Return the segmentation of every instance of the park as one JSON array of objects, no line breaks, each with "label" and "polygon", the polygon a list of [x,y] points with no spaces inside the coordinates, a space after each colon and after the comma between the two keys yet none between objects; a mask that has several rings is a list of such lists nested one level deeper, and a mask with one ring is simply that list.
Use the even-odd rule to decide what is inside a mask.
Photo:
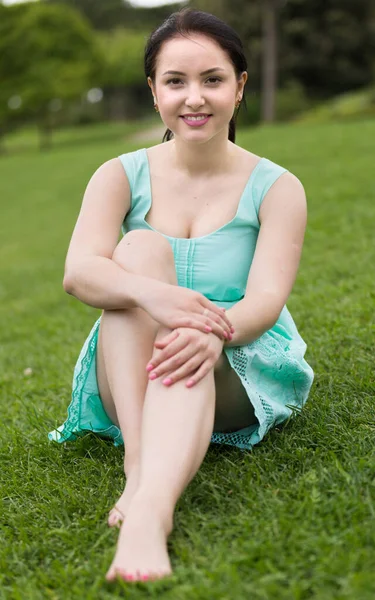
[{"label": "park", "polygon": [[[10,119],[11,126],[5,131],[0,158],[0,308],[1,456],[0,597],[5,600],[145,598],[156,597],[171,600],[241,599],[268,600],[369,600],[374,597],[375,544],[374,391],[374,324],[375,116],[373,87],[366,85],[366,101],[356,102],[355,92],[346,102],[352,109],[338,115],[339,101],[327,100],[298,113],[298,118],[254,123],[240,122],[235,143],[286,167],[303,182],[308,202],[308,225],[297,279],[287,304],[307,345],[306,357],[316,375],[309,399],[299,415],[271,432],[251,453],[227,446],[211,445],[199,472],[178,503],[175,518],[175,529],[168,543],[174,568],[173,577],[150,584],[106,583],[102,576],[112,557],[117,534],[105,524],[105,515],[120,492],[123,479],[123,450],[92,434],[61,446],[48,441],[47,433],[64,420],[71,392],[72,369],[83,341],[100,312],[65,294],[62,285],[65,255],[85,187],[93,172],[106,160],[137,149],[161,143],[160,122],[149,107],[149,116],[122,120],[91,117],[88,123],[55,126],[51,143],[40,147],[40,130],[35,121]],[[32,113],[37,105],[36,94],[28,109]]]}]

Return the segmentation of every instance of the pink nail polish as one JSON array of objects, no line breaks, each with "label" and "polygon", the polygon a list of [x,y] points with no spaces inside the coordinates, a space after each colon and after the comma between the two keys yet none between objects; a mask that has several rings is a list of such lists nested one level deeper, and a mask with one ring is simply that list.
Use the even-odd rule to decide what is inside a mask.
[{"label": "pink nail polish", "polygon": [[228,338],[228,334],[225,330],[223,334],[225,338]]},{"label": "pink nail polish", "polygon": [[193,380],[189,380],[186,384],[187,387],[192,387],[194,385],[194,381]]},{"label": "pink nail polish", "polygon": [[205,328],[206,331],[208,332],[212,332],[212,328],[211,327],[206,325]]},{"label": "pink nail polish", "polygon": [[153,370],[154,367],[155,366],[150,363],[151,364],[147,365],[146,370],[149,372]]},{"label": "pink nail polish", "polygon": [[165,378],[162,382],[163,384],[167,386],[171,384],[172,383],[172,379],[170,378]]},{"label": "pink nail polish", "polygon": [[152,373],[149,375],[149,379],[152,380],[156,379],[157,378],[157,374],[156,373]]}]

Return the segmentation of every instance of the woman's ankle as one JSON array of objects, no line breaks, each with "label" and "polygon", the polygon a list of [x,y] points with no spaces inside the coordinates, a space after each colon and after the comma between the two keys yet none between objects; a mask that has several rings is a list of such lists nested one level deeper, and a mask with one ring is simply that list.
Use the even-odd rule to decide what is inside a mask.
[{"label": "woman's ankle", "polygon": [[138,476],[140,471],[140,461],[139,459],[135,459],[129,460],[131,459],[125,459],[124,462],[124,471],[126,478],[132,477],[134,476]]},{"label": "woman's ankle", "polygon": [[156,493],[142,486],[142,488],[139,487],[132,498],[130,508],[134,508],[138,511],[147,515],[152,514],[161,524],[167,535],[170,535],[173,529],[174,504],[169,501],[158,491]]}]

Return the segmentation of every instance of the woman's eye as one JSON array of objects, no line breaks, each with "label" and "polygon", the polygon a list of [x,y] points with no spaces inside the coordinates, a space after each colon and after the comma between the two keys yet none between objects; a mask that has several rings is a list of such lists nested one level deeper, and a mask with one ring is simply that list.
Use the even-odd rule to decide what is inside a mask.
[{"label": "woman's eye", "polygon": [[[182,83],[182,80],[177,78],[172,78],[167,81],[167,84],[177,85],[180,83]],[[207,83],[208,82],[215,84],[222,81],[219,77],[211,77],[207,79]]]}]

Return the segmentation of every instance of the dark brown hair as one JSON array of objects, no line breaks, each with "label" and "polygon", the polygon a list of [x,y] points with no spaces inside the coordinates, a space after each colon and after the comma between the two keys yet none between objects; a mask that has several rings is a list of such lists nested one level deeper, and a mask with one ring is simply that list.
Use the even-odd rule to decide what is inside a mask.
[{"label": "dark brown hair", "polygon": [[[200,33],[212,38],[228,55],[232,63],[238,79],[243,71],[247,71],[247,62],[241,40],[233,28],[217,17],[209,13],[190,8],[184,8],[179,11],[173,13],[156,29],[150,35],[147,41],[144,53],[144,68],[146,77],[150,77],[153,82],[155,81],[156,61],[162,45],[166,41],[175,38],[180,35],[186,36],[190,33]],[[229,124],[228,137],[230,141],[235,142],[236,117],[239,109],[237,109]],[[173,137],[172,131],[167,129],[163,137],[163,142],[168,141]]]}]

